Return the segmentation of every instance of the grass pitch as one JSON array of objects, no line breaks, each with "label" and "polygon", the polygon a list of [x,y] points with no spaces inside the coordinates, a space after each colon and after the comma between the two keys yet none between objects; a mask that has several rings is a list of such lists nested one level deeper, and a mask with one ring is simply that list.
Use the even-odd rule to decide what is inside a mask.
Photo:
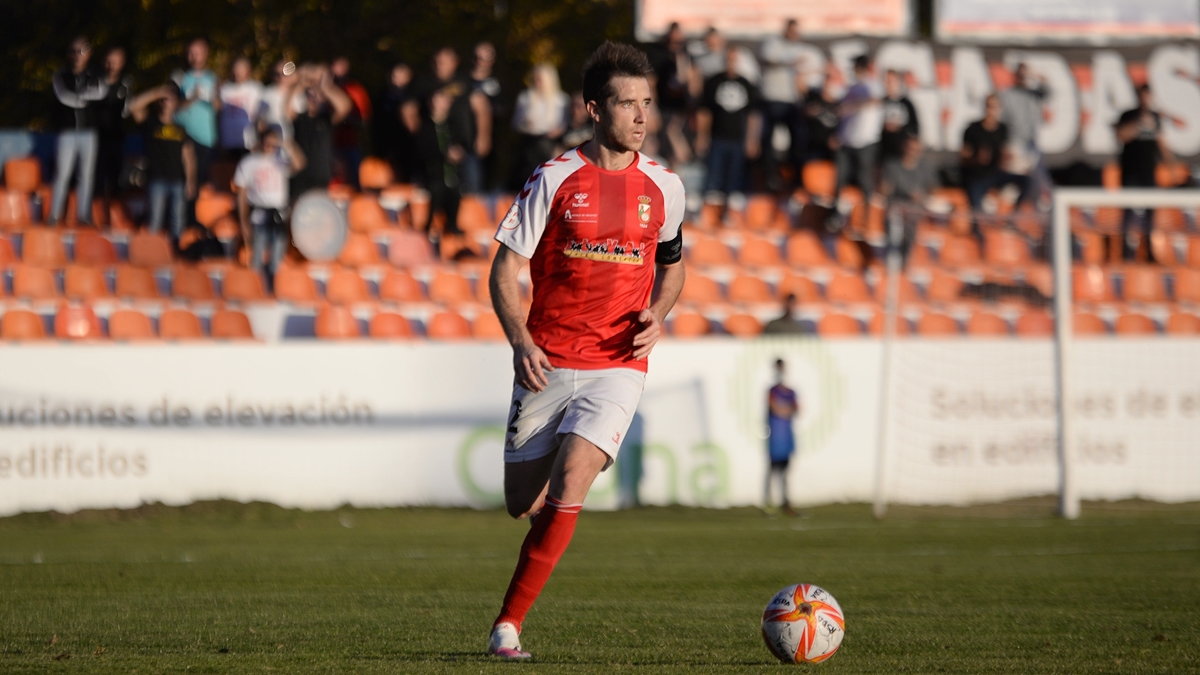
[{"label": "grass pitch", "polygon": [[527,527],[497,512],[395,509],[306,512],[224,502],[61,515],[34,513],[0,520],[0,673],[516,673],[779,673],[783,667],[773,661],[759,637],[759,616],[767,600],[782,586],[807,580],[832,591],[847,614],[847,636],[839,653],[828,663],[798,668],[828,673],[1200,673],[1200,505],[1090,505],[1075,523],[1053,519],[1048,501],[973,509],[894,509],[888,520],[877,523],[861,505],[818,507],[797,518],[767,518],[755,510],[644,509],[618,513],[583,513],[572,545],[527,621],[523,642],[535,660],[521,664],[493,662],[481,654]]}]

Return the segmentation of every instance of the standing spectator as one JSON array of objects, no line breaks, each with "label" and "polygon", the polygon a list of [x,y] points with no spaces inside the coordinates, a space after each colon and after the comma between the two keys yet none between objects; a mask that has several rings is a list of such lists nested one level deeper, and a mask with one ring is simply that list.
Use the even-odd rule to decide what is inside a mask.
[{"label": "standing spectator", "polygon": [[832,78],[827,77],[823,85],[819,88],[810,91],[804,106],[804,110],[808,131],[808,146],[805,162],[811,159],[835,161],[840,142],[837,132],[840,122],[838,107],[840,96],[835,83]]},{"label": "standing spectator", "polygon": [[[461,196],[461,181],[459,169],[466,154],[468,131],[460,120],[452,117],[453,95],[446,90],[435,90],[430,96],[427,106],[428,113],[417,135],[417,145],[423,171],[423,185],[430,195],[429,219],[421,225],[435,242],[443,234],[459,233],[457,217]],[[443,233],[437,233],[432,230],[433,215],[439,211],[446,217]]]},{"label": "standing spectator", "polygon": [[1014,85],[1000,94],[1002,113],[1001,120],[1006,124],[1009,134],[1009,149],[1008,170],[1016,174],[1029,176],[1029,184],[1025,191],[1035,200],[1040,200],[1042,193],[1050,188],[1050,181],[1038,144],[1038,137],[1044,117],[1044,104],[1048,91],[1043,79],[1033,73],[1025,63],[1019,63],[1013,71]]},{"label": "standing spectator", "polygon": [[58,70],[52,77],[52,85],[57,103],[54,118],[58,131],[55,176],[50,224],[55,225],[62,219],[65,208],[72,174],[75,171],[77,190],[77,220],[83,224],[90,224],[92,219],[91,203],[98,148],[95,102],[104,99],[107,93],[107,84],[87,70],[92,48],[90,42],[85,37],[78,37],[70,43],[68,51],[68,65]]},{"label": "standing spectator", "polygon": [[495,155],[490,146],[493,145],[490,136],[497,127],[497,121],[504,109],[501,98],[503,92],[500,80],[493,74],[497,56],[494,45],[487,41],[481,41],[474,47],[474,60],[470,74],[471,85],[473,94],[483,94],[487,104],[487,110],[490,120],[487,126],[489,130],[488,148],[486,152],[479,153],[477,149],[480,165],[477,170],[479,174],[478,178],[471,178],[478,182],[482,189],[490,187],[496,182]]},{"label": "standing spectator", "polygon": [[691,44],[688,50],[698,77],[696,78],[700,84],[712,77],[725,71],[728,51],[739,52],[738,73],[752,83],[757,84],[761,75],[757,61],[751,52],[744,47],[738,46],[730,47],[724,36],[714,27],[709,27],[705,33],[702,40]]},{"label": "standing spectator", "polygon": [[462,191],[466,193],[478,193],[483,191],[483,179],[480,159],[491,153],[493,131],[489,104],[486,95],[473,89],[470,83],[458,75],[459,60],[456,51],[447,45],[436,52],[433,59],[433,72],[418,88],[418,93],[422,101],[428,102],[433,92],[440,89],[452,97],[450,115],[456,125],[461,124],[469,131],[468,144],[464,147],[466,154],[461,164]]},{"label": "standing spectator", "polygon": [[800,334],[805,332],[802,323],[795,317],[795,307],[797,300],[795,294],[789,293],[784,299],[782,315],[770,321],[764,326],[763,334]]},{"label": "standing spectator", "polygon": [[227,158],[235,163],[257,145],[256,129],[264,92],[264,86],[252,77],[250,60],[244,56],[239,56],[234,60],[231,70],[232,79],[223,83],[219,91],[221,106],[219,119],[220,145]]},{"label": "standing spectator", "polygon": [[[1122,187],[1151,188],[1156,187],[1155,171],[1159,163],[1165,159],[1171,161],[1173,156],[1162,135],[1161,115],[1154,110],[1151,89],[1147,83],[1138,88],[1138,107],[1122,114],[1116,126],[1117,137],[1123,145],[1120,158]],[[1138,210],[1125,209],[1122,220],[1123,260],[1134,260],[1141,241],[1145,242],[1150,261],[1155,261],[1149,243],[1149,237],[1153,221],[1153,209]],[[1139,220],[1140,233],[1131,240],[1129,229],[1134,222]]]},{"label": "standing spectator", "polygon": [[869,200],[875,191],[875,178],[880,141],[883,125],[882,92],[878,82],[871,75],[871,63],[868,55],[859,55],[853,62],[855,82],[848,89],[839,106],[841,119],[839,129],[840,147],[837,155],[838,173],[838,195],[843,186],[853,182],[862,190],[864,200]]},{"label": "standing spectator", "polygon": [[292,118],[297,114],[304,111],[307,103],[303,92],[297,92],[299,76],[294,62],[281,60],[274,65],[272,73],[273,83],[264,88],[258,119],[258,126],[260,133],[271,126],[280,130],[282,140],[287,141],[291,140],[293,135]]},{"label": "standing spectator", "polygon": [[907,140],[910,136],[919,135],[919,123],[914,105],[906,95],[903,74],[895,70],[888,70],[885,76],[885,95],[881,102],[883,113],[883,128],[881,133],[880,146],[881,163],[885,164],[890,160],[898,159],[904,154]]},{"label": "standing spectator", "polygon": [[800,41],[800,24],[794,19],[788,19],[782,34],[767,39],[760,49],[760,59],[763,64],[762,89],[764,118],[762,147],[766,149],[765,154],[768,186],[775,191],[782,187],[773,139],[780,127],[786,129],[789,140],[787,148],[782,150],[785,165],[790,165],[794,175],[798,176],[803,154],[807,146],[807,127],[801,121],[800,104],[807,92],[806,69],[816,65],[806,63],[809,47]]},{"label": "standing spectator", "polygon": [[737,71],[742,54],[732,49],[726,53],[726,71],[707,79],[697,115],[697,130],[696,145],[697,153],[708,157],[705,187],[705,199],[713,203],[724,203],[729,195],[743,191],[746,159],[758,157],[761,134],[761,122],[758,110],[760,98],[757,88]]},{"label": "standing spectator", "polygon": [[[272,126],[262,131],[259,148],[238,162],[233,181],[237,194],[238,214],[244,242],[250,249],[250,267],[264,275],[267,289],[273,293],[274,273],[286,254],[290,239],[288,226],[289,178],[304,167],[305,157],[293,141],[284,139],[280,128]],[[269,262],[264,264],[264,256],[269,256]]]},{"label": "standing spectator", "polygon": [[577,91],[571,97],[570,109],[568,126],[560,141],[557,153],[560,154],[565,151],[579,146],[593,138],[594,132],[592,119],[588,111],[581,91]]},{"label": "standing spectator", "polygon": [[691,60],[687,52],[685,36],[678,23],[672,23],[659,46],[650,55],[655,74],[656,102],[663,119],[664,140],[659,145],[666,148],[671,164],[677,167],[692,160],[692,153],[684,132],[689,107],[692,101],[689,86],[693,70]]},{"label": "standing spectator", "polygon": [[983,119],[966,127],[960,152],[963,184],[973,211],[981,211],[983,199],[990,190],[1012,184],[1020,189],[1019,203],[1024,200],[1028,185],[1028,177],[1008,172],[1002,168],[1008,149],[1009,134],[1007,126],[1001,121],[1002,109],[998,96],[991,94],[985,101],[985,114]]},{"label": "standing spectator", "polygon": [[125,73],[126,55],[124,49],[118,46],[110,48],[105,57],[103,78],[107,91],[104,98],[95,102],[99,146],[97,172],[98,192],[108,205],[120,192],[120,177],[124,162],[125,120],[129,113],[128,107],[132,93],[132,77]]},{"label": "standing spectator", "polygon": [[300,68],[298,81],[306,100],[306,109],[293,117],[292,122],[295,143],[305,158],[305,166],[292,177],[291,192],[292,198],[299,198],[306,191],[315,188],[326,189],[333,178],[334,147],[334,128],[348,116],[353,108],[353,101],[334,83],[329,69],[322,65],[305,65]]},{"label": "standing spectator", "polygon": [[412,81],[413,74],[410,66],[405,63],[397,63],[391,69],[388,80],[377,98],[372,137],[375,154],[386,158],[399,182],[411,182],[418,172],[413,129],[419,126],[419,120],[409,125],[403,118],[406,108],[414,113],[419,109],[413,93]]},{"label": "standing spectator", "polygon": [[329,67],[334,83],[344,91],[353,104],[350,112],[335,128],[334,135],[335,159],[337,166],[335,173],[341,177],[344,182],[358,190],[358,169],[362,159],[361,137],[372,116],[372,111],[370,97],[365,87],[350,78],[350,61],[346,56],[342,56],[335,59]]},{"label": "standing spectator", "polygon": [[530,86],[519,94],[515,104],[512,125],[519,135],[518,154],[513,176],[528,176],[541,164],[554,158],[557,144],[567,127],[570,99],[561,89],[556,68],[547,62],[535,66],[529,75]]},{"label": "standing spectator", "polygon": [[175,116],[180,104],[180,91],[174,83],[168,83],[138,95],[129,104],[130,115],[141,128],[144,137],[148,184],[147,188],[150,215],[148,224],[151,232],[161,232],[168,203],[171,211],[171,235],[173,242],[178,243],[186,224],[185,211],[186,201],[195,197],[197,189],[196,145],[181,125],[177,124]]},{"label": "standing spectator", "polygon": [[800,411],[799,398],[796,392],[784,384],[785,362],[778,358],[775,362],[776,383],[768,392],[767,419],[768,435],[767,444],[768,456],[770,464],[764,487],[764,510],[770,513],[775,511],[771,498],[771,485],[776,479],[780,486],[780,498],[782,511],[788,515],[795,515],[790,506],[787,485],[787,473],[791,457],[795,451],[795,438],[792,426]]},{"label": "standing spectator", "polygon": [[[207,182],[213,151],[217,144],[216,114],[220,107],[217,75],[207,67],[210,46],[205,38],[197,37],[188,44],[186,55],[188,69],[174,72],[172,79],[180,89],[183,101],[176,114],[177,120],[196,144],[196,165],[199,185]],[[194,210],[194,204],[189,204],[189,211]]]}]

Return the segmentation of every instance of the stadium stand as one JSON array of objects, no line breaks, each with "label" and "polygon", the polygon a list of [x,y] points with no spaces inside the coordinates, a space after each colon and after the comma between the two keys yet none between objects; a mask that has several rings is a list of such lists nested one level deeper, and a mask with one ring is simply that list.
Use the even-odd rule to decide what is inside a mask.
[{"label": "stadium stand", "polygon": [[121,341],[149,340],[156,337],[152,324],[148,316],[142,312],[134,309],[119,309],[112,312],[108,318],[108,328],[110,339]]},{"label": "stadium stand", "polygon": [[200,339],[204,337],[199,319],[191,310],[181,309],[170,309],[163,312],[159,317],[159,336],[165,340],[191,340]]}]

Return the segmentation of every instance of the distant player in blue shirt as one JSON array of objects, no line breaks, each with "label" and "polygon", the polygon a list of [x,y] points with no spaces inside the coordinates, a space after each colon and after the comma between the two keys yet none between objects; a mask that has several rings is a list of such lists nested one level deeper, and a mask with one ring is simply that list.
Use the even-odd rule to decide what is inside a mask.
[{"label": "distant player in blue shirt", "polygon": [[795,450],[795,438],[792,426],[794,418],[799,414],[800,408],[798,394],[784,384],[785,362],[780,359],[775,361],[776,383],[768,392],[768,433],[767,446],[770,463],[764,490],[764,508],[769,512],[773,510],[771,498],[771,485],[773,479],[778,478],[781,494],[781,505],[784,512],[790,515],[794,513],[790,507],[788,499],[787,474],[790,459]]}]

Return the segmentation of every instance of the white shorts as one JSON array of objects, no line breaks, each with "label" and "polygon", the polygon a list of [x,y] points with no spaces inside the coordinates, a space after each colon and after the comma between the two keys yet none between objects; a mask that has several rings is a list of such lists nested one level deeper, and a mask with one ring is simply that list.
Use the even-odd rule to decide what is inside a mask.
[{"label": "white shorts", "polygon": [[522,462],[544,457],[558,448],[562,436],[569,433],[577,435],[595,445],[608,455],[605,471],[613,463],[636,410],[645,384],[645,373],[627,368],[584,370],[560,368],[546,374],[550,385],[540,392],[532,392],[514,383],[513,400],[509,413],[504,455],[505,462]]}]

